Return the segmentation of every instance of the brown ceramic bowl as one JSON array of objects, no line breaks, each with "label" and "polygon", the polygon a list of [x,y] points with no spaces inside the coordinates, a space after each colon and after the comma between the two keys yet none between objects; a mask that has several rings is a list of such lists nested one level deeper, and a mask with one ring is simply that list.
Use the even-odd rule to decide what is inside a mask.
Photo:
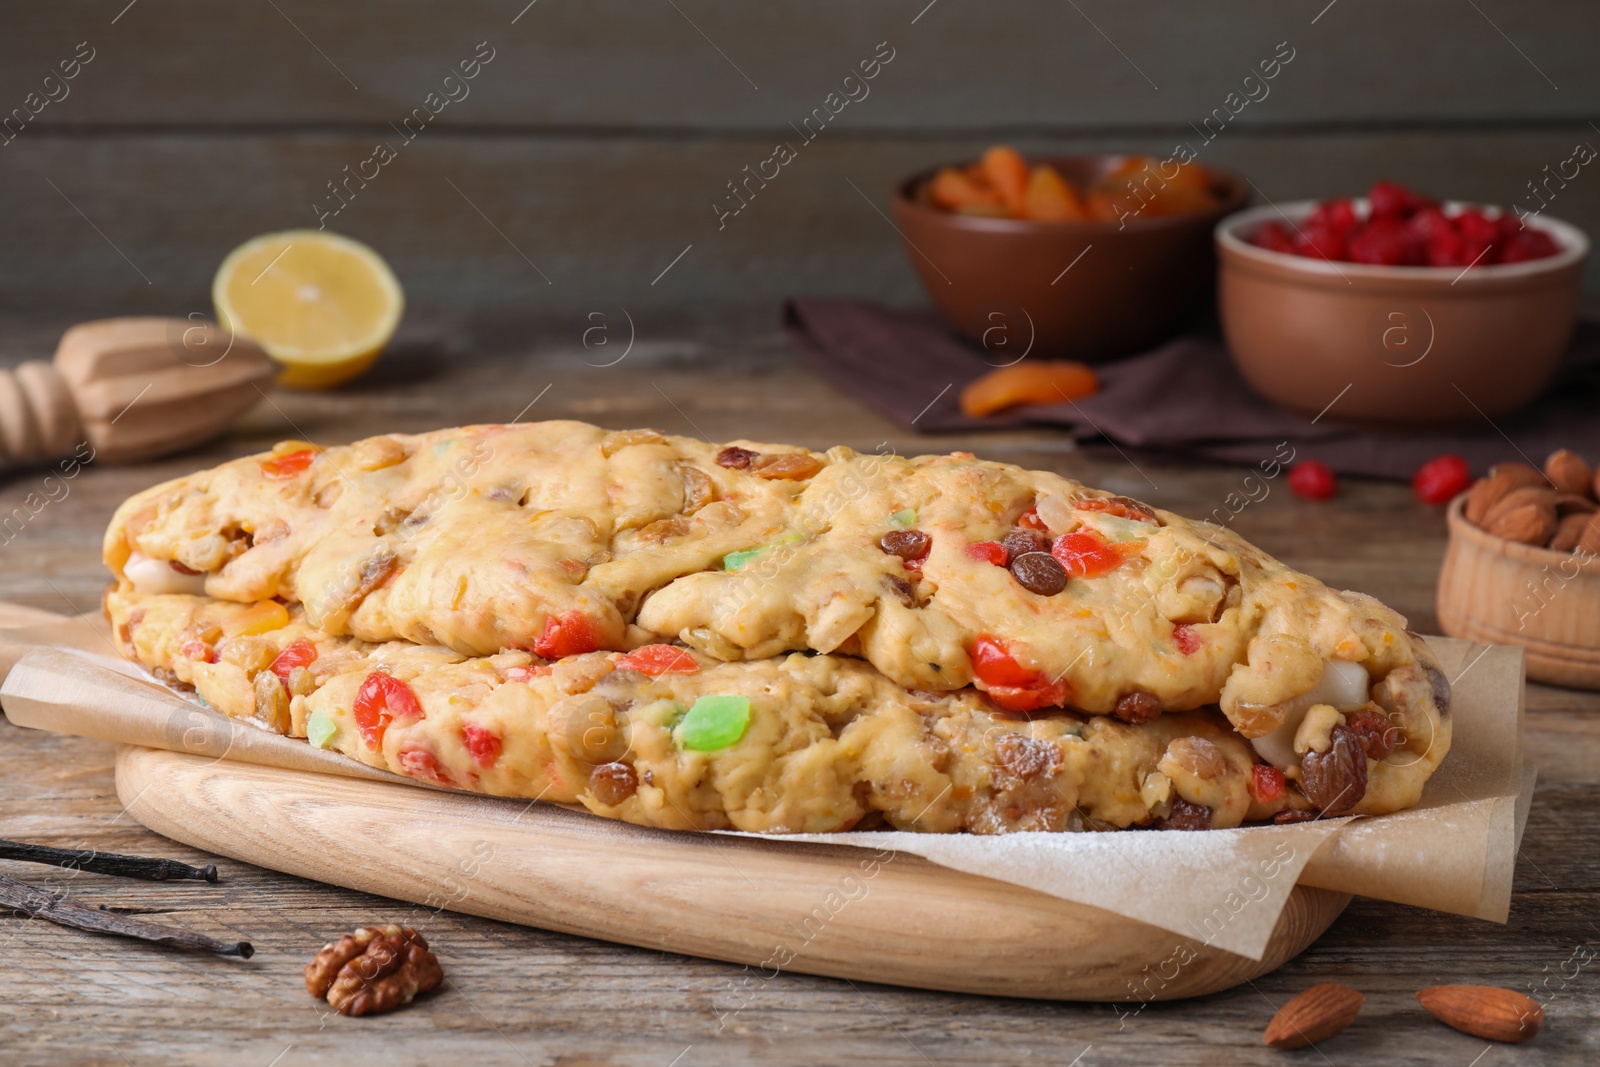
[{"label": "brown ceramic bowl", "polygon": [[1467,521],[1463,513],[1465,493],[1448,510],[1449,542],[1437,590],[1437,614],[1444,633],[1479,643],[1521,646],[1525,651],[1526,672],[1530,678],[1552,684],[1600,690],[1600,559],[1585,551],[1564,552],[1502,540]]},{"label": "brown ceramic bowl", "polygon": [[1268,221],[1285,218],[1298,224],[1316,204],[1304,201],[1248,210],[1223,221],[1217,227],[1220,321],[1234,362],[1251,387],[1278,406],[1312,417],[1326,411],[1328,421],[1391,429],[1481,421],[1522,407],[1545,389],[1569,345],[1576,320],[1582,268],[1590,243],[1577,227],[1541,216],[1529,223],[1549,234],[1562,249],[1556,256],[1523,263],[1459,268],[1395,267],[1324,261],[1261,249],[1246,240]]},{"label": "brown ceramic bowl", "polygon": [[[955,329],[1010,362],[1024,354],[1095,362],[1138,352],[1170,336],[1208,297],[1216,274],[1210,234],[1219,219],[1243,206],[1248,196],[1243,180],[1211,169],[1218,206],[1211,211],[1117,221],[1049,222],[957,215],[934,206],[926,190],[936,170],[928,170],[899,184],[891,203],[913,267],[938,308]],[[1029,160],[1051,164],[1080,190],[1117,166],[1125,156],[1102,155]]]}]

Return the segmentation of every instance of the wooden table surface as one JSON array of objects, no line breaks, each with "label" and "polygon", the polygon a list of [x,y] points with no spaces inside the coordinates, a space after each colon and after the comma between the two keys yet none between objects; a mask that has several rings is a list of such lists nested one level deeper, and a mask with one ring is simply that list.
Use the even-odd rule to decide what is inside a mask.
[{"label": "wooden table surface", "polygon": [[[789,974],[768,981],[737,966],[629,948],[443,912],[419,916],[446,969],[448,986],[403,1013],[357,1021],[322,1012],[301,986],[302,963],[329,938],[360,924],[418,915],[413,907],[220,859],[220,884],[138,883],[6,862],[0,872],[69,889],[83,899],[256,944],[251,961],[183,955],[20,918],[0,917],[0,1059],[7,1063],[254,1064],[363,1063],[584,1065],[1041,1063],[1055,1065],[1268,1063],[1497,1065],[1600,1062],[1600,927],[1596,912],[1600,791],[1600,695],[1529,686],[1526,751],[1541,773],[1516,871],[1510,922],[1505,926],[1359,899],[1306,955],[1250,986],[1188,1002],[1129,1009],[931,993]],[[899,430],[796,366],[769,310],[743,320],[642,322],[628,356],[610,367],[626,337],[604,348],[582,343],[587,322],[430,324],[407,328],[397,346],[368,378],[337,394],[272,393],[231,437],[198,452],[133,468],[87,467],[18,531],[0,535],[0,598],[64,612],[93,609],[106,578],[97,558],[101,532],[114,506],[137,488],[295,436],[328,445],[383,431],[415,431],[458,423],[560,417],[718,438],[745,437],[869,450],[886,440],[900,452],[962,450],[1070,475],[1186,514],[1208,514],[1239,486],[1244,471],[1085,453],[1049,431],[921,438]],[[1237,516],[1235,528],[1270,552],[1332,584],[1371,592],[1407,615],[1416,629],[1436,629],[1432,594],[1444,543],[1444,520],[1397,485],[1347,484],[1337,502],[1317,506],[1292,497],[1280,483]],[[113,789],[111,745],[0,725],[0,837],[205,861],[214,859],[151,834],[123,815]],[[1494,1046],[1435,1024],[1412,999],[1420,987],[1455,982],[1497,984],[1532,993],[1546,1006],[1545,1031],[1529,1046]],[[1368,996],[1359,1025],[1314,1050],[1289,1055],[1263,1048],[1260,1035],[1276,1004],[1322,980],[1350,983]],[[49,353],[62,322],[0,321],[0,362]],[[22,472],[0,487],[0,516],[42,489],[42,474]],[[944,383],[915,381],[905,387],[932,398]]]}]

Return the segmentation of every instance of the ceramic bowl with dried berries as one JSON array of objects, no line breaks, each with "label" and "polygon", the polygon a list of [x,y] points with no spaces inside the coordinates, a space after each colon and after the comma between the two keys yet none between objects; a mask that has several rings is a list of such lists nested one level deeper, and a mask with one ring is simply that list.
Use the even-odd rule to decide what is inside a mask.
[{"label": "ceramic bowl with dried berries", "polygon": [[1448,512],[1449,544],[1439,582],[1437,606],[1441,628],[1448,634],[1477,642],[1522,646],[1525,651],[1528,677],[1553,684],[1600,690],[1600,479],[1585,457],[1563,449],[1549,456],[1542,471],[1521,462],[1497,465],[1452,503]]},{"label": "ceramic bowl with dried berries", "polygon": [[1546,216],[1522,219],[1503,209],[1428,199],[1390,182],[1378,182],[1367,198],[1273,204],[1231,215],[1217,225],[1220,318],[1231,357],[1250,388],[1281,408],[1325,420],[1391,431],[1481,420],[1521,408],[1544,391],[1569,346],[1574,331],[1588,240],[1580,229]]}]

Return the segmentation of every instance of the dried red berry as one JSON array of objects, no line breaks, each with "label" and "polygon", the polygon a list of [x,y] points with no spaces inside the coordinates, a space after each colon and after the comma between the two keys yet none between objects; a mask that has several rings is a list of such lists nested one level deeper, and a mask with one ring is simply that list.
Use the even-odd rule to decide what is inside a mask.
[{"label": "dried red berry", "polygon": [[1296,254],[1295,242],[1286,229],[1279,222],[1273,221],[1267,223],[1253,235],[1252,242],[1257,246],[1281,253]]},{"label": "dried red berry", "polygon": [[1420,266],[1426,263],[1426,247],[1404,223],[1397,219],[1375,219],[1350,237],[1347,245],[1348,259],[1356,263],[1391,266]]},{"label": "dried red berry", "polygon": [[1469,465],[1463,457],[1455,454],[1443,454],[1423,464],[1414,475],[1412,485],[1417,498],[1427,504],[1438,506],[1446,504],[1468,488],[1472,479]]},{"label": "dried red berry", "polygon": [[1327,465],[1317,461],[1307,461],[1293,466],[1289,472],[1288,483],[1292,492],[1305,499],[1315,501],[1325,501],[1335,496],[1338,491],[1338,482],[1336,474]]}]

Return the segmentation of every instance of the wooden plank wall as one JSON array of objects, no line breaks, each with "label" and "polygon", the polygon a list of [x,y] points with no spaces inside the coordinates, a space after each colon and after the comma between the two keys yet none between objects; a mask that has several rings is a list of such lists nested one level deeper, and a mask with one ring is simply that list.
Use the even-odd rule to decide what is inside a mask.
[{"label": "wooden plank wall", "polygon": [[[10,9],[0,33],[0,121],[0,205],[0,313],[184,312],[207,309],[208,278],[227,249],[256,232],[318,224],[317,202],[333,206],[327,185],[363,168],[371,176],[327,225],[372,243],[393,262],[417,311],[487,311],[582,317],[593,309],[714,308],[802,293],[852,294],[907,304],[921,298],[894,231],[879,210],[896,178],[1003,138],[1035,151],[1172,150],[1231,94],[1261,94],[1200,149],[1202,160],[1243,172],[1273,201],[1351,193],[1384,175],[1444,196],[1537,206],[1529,193],[1586,142],[1600,146],[1600,68],[1590,55],[1600,35],[1600,5],[1572,0],[1293,0],[1230,0],[1189,6],[1139,0],[976,4],[968,0],[536,0],[314,4],[306,0],[72,0]],[[780,140],[801,144],[798,157],[738,215],[720,225],[714,204]],[[1550,212],[1600,234],[1600,167],[1589,167],[1546,196]],[[856,95],[811,142],[790,127],[846,89]],[[1264,59],[1293,53],[1271,81],[1244,83]],[[411,140],[395,128],[428,104],[439,110]],[[873,54],[892,56],[871,81],[844,83]],[[445,80],[476,55],[487,58],[470,81]],[[365,165],[379,141],[398,147],[391,162]],[[1590,268],[1591,302],[1600,294],[1600,268]]]}]

